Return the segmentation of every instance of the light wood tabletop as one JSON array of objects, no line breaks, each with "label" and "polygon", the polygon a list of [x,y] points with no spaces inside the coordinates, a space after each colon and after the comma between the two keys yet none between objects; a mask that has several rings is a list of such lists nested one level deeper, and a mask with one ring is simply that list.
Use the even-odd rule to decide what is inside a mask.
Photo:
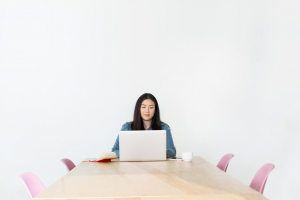
[{"label": "light wood tabletop", "polygon": [[152,200],[156,199],[161,200],[197,200],[267,200],[264,196],[254,190],[247,185],[245,185],[219,169],[201,157],[194,157],[192,162],[176,161],[138,162],[120,162],[117,160],[110,162],[103,163],[87,162],[82,162],[71,171],[38,195],[34,199],[49,199],[98,200],[110,200],[114,199],[121,200]]}]

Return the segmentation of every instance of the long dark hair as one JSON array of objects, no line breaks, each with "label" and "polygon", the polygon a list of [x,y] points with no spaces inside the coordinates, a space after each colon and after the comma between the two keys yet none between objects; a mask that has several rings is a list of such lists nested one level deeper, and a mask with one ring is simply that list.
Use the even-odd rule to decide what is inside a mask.
[{"label": "long dark hair", "polygon": [[145,93],[139,97],[136,103],[135,109],[134,112],[133,121],[131,124],[131,130],[145,130],[143,122],[141,115],[141,111],[140,110],[142,102],[147,99],[151,99],[155,104],[155,112],[153,116],[151,124],[152,128],[152,130],[160,130],[162,129],[161,125],[162,121],[160,119],[160,114],[159,107],[158,103],[156,99],[153,95],[149,93]]}]

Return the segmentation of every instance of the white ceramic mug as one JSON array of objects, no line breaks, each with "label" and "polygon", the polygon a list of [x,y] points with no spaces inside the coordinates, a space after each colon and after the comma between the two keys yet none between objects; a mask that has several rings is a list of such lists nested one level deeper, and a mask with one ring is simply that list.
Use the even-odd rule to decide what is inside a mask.
[{"label": "white ceramic mug", "polygon": [[193,152],[183,152],[182,155],[182,160],[186,162],[188,162],[192,161],[193,157]]}]

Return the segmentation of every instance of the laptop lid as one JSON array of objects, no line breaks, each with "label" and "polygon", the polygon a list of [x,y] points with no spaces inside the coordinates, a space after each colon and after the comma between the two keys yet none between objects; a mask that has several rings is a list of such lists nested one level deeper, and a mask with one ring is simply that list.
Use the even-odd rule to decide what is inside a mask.
[{"label": "laptop lid", "polygon": [[120,161],[151,161],[166,160],[166,130],[147,130],[143,131],[120,131],[119,136],[119,155]]}]

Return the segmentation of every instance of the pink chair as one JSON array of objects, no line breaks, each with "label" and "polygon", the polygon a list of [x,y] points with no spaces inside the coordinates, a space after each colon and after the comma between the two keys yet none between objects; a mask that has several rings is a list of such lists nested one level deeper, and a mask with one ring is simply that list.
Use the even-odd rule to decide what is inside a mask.
[{"label": "pink chair", "polygon": [[27,189],[28,192],[31,198],[35,197],[37,195],[41,192],[45,190],[46,189],[44,185],[36,175],[32,173],[28,172],[26,173],[24,173],[19,176],[22,181]]},{"label": "pink chair", "polygon": [[225,172],[227,171],[227,168],[230,161],[234,156],[233,154],[227,154],[223,156],[219,162],[217,166],[217,167]]},{"label": "pink chair", "polygon": [[72,169],[76,167],[76,166],[70,159],[64,158],[65,159],[61,159],[61,163],[62,161],[64,163],[66,167],[68,172],[72,170]]},{"label": "pink chair", "polygon": [[275,165],[269,163],[264,165],[257,171],[257,172],[254,177],[250,185],[250,187],[259,192],[262,194],[263,194],[265,185],[269,174],[275,167]]}]

